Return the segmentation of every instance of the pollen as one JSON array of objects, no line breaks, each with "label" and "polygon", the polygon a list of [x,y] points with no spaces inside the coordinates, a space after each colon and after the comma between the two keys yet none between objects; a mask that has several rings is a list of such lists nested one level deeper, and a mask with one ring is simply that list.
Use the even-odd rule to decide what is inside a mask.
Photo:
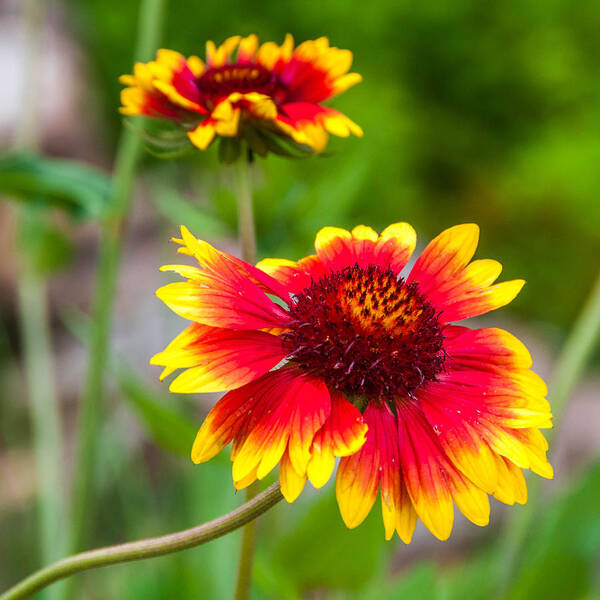
[{"label": "pollen", "polygon": [[282,336],[292,361],[305,370],[323,377],[330,387],[337,389],[349,396],[383,400],[412,393],[426,381],[433,381],[444,368],[443,328],[434,309],[420,292],[417,283],[408,284],[394,273],[376,266],[362,267],[355,265],[320,279],[294,297],[290,312],[293,320],[289,331]]}]

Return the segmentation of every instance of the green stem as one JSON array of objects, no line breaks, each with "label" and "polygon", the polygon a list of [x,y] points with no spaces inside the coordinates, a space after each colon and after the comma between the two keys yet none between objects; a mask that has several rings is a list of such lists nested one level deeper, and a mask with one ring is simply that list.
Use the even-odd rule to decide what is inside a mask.
[{"label": "green stem", "polygon": [[251,187],[251,173],[252,155],[249,149],[247,159],[243,158],[237,161],[236,166],[236,194],[238,210],[238,226],[242,257],[245,261],[254,264],[256,261],[256,240],[253,211],[253,205]]},{"label": "green stem", "polygon": [[38,482],[38,505],[41,536],[41,558],[43,563],[55,561],[63,555],[64,547],[63,543],[64,519],[63,511],[64,501],[64,493],[62,467],[64,460],[60,421],[60,410],[54,380],[49,324],[46,282],[29,264],[25,264],[22,269],[19,285],[19,308],[25,368],[32,421],[36,470]]},{"label": "green stem", "polygon": [[[251,185],[251,165],[253,161],[252,152],[248,148],[247,157],[243,157],[236,163],[236,194],[238,210],[238,226],[242,257],[245,261],[252,264],[256,264],[256,242]],[[251,522],[243,528],[234,600],[247,600],[250,591],[256,534],[256,522]],[[246,488],[246,502],[251,501],[258,492],[258,481]]]},{"label": "green stem", "polygon": [[[582,374],[597,341],[600,337],[600,274],[571,331],[557,360],[550,388],[550,398],[554,419],[560,422],[568,400],[572,393],[579,378]],[[528,481],[528,504],[515,512],[507,527],[500,555],[503,562],[499,579],[499,598],[503,598],[508,587],[513,580],[521,554],[535,517],[539,512],[540,489],[540,480],[536,478]],[[546,435],[550,444],[554,438],[553,430],[549,430]]]},{"label": "green stem", "polygon": [[[18,288],[19,314],[26,380],[32,421],[36,473],[38,484],[38,515],[40,531],[40,554],[43,563],[55,561],[63,555],[63,541],[62,534],[64,522],[63,471],[64,457],[61,430],[60,406],[54,379],[50,325],[46,280],[36,267],[34,259],[25,245],[25,255],[21,270]],[[35,150],[39,143],[39,70],[44,19],[44,3],[40,0],[23,0],[22,9],[25,42],[24,47],[25,63],[22,102],[15,144],[24,149]],[[20,211],[20,221],[24,224],[39,217],[35,207],[26,207]],[[57,597],[61,590],[56,590],[50,597]]]},{"label": "green stem", "polygon": [[[242,532],[242,538],[234,596],[234,600],[248,600],[251,584],[254,553],[256,537],[256,522],[252,521],[245,526]],[[255,482],[246,489],[246,502],[251,502],[258,492],[259,486],[258,482]]]},{"label": "green stem", "polygon": [[[560,421],[568,400],[584,370],[594,348],[600,337],[600,274],[599,274],[587,300],[577,319],[557,361],[551,387],[551,400],[552,410],[555,420]],[[547,437],[550,442],[553,437],[553,430],[549,430]]]},{"label": "green stem", "polygon": [[278,484],[276,483],[247,503],[224,516],[199,526],[172,534],[108,547],[80,553],[57,562],[36,572],[1,595],[0,600],[21,600],[28,597],[56,581],[79,572],[113,564],[146,559],[176,552],[200,545],[222,536],[252,521],[277,503],[283,498]]},{"label": "green stem", "polygon": [[[124,130],[119,141],[114,173],[114,204],[111,216],[102,226],[99,253],[99,263],[96,276],[96,288],[93,306],[93,325],[89,351],[88,368],[80,410],[77,433],[77,460],[74,481],[73,518],[70,543],[71,551],[75,551],[81,546],[84,530],[89,524],[90,506],[92,497],[90,487],[95,469],[97,451],[98,425],[104,389],[104,370],[106,365],[117,279],[123,239],[123,225],[129,211],[134,176],[142,145],[141,141],[134,133]],[[147,60],[157,46],[158,34],[165,10],[165,0],[142,0],[138,28],[138,39],[135,55],[137,60]]]}]

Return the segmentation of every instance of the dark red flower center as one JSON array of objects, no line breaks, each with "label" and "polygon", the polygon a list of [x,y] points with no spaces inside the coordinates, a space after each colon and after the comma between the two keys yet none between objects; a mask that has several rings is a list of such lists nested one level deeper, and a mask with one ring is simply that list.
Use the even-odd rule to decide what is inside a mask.
[{"label": "dark red flower center", "polygon": [[328,385],[352,397],[362,396],[368,399],[388,399],[411,393],[426,381],[433,381],[444,368],[445,356],[443,345],[442,327],[433,307],[419,291],[417,283],[408,284],[392,271],[375,266],[363,268],[356,265],[329,275],[313,283],[292,300],[290,311],[293,321],[289,331],[283,334],[284,343],[294,363],[324,379]]},{"label": "dark red flower center", "polygon": [[196,81],[197,88],[201,95],[214,103],[234,92],[245,93],[256,92],[270,96],[277,103],[285,99],[286,89],[274,74],[259,64],[238,65],[234,64],[210,68],[201,75]]}]

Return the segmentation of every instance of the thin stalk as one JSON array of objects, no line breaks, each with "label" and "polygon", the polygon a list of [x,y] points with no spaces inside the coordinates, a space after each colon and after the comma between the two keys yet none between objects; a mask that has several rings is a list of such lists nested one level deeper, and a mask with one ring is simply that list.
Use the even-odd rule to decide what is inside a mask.
[{"label": "thin stalk", "polygon": [[[31,414],[38,493],[38,516],[40,532],[40,554],[43,563],[55,561],[63,555],[63,472],[64,456],[62,442],[59,401],[55,386],[46,279],[37,271],[33,258],[24,247],[25,256],[21,268],[18,289],[19,314],[26,380]],[[23,0],[22,7],[24,30],[24,79],[20,117],[16,133],[16,145],[24,149],[35,150],[39,144],[39,78],[44,17],[44,4],[42,0]],[[21,223],[36,218],[35,208],[25,207],[18,212]],[[48,598],[56,598],[61,590],[55,590]]]},{"label": "thin stalk", "polygon": [[[253,210],[251,178],[251,165],[253,161],[252,151],[248,148],[247,157],[243,157],[236,163],[236,193],[238,212],[238,223],[239,237],[243,259],[252,264],[256,264],[256,239]],[[253,520],[243,528],[234,600],[248,600],[251,585],[253,561],[256,537],[256,524]],[[259,489],[258,482],[254,482],[246,490],[246,502],[250,502],[256,495]]]},{"label": "thin stalk", "polygon": [[[600,274],[573,327],[557,360],[550,388],[550,398],[554,419],[560,422],[567,403],[575,387],[600,336]],[[501,555],[503,563],[499,580],[499,597],[503,598],[517,569],[520,557],[533,521],[539,510],[540,490],[540,480],[536,478],[528,481],[528,504],[512,514],[513,518],[509,521],[504,539]],[[549,443],[553,441],[553,429],[545,433]]]},{"label": "thin stalk", "polygon": [[[256,538],[256,522],[252,521],[245,526],[242,532],[242,538],[234,596],[234,600],[248,600],[252,577],[252,572],[254,553]],[[255,482],[246,489],[246,503],[251,501],[256,497],[259,488],[258,482]]]},{"label": "thin stalk", "polygon": [[[574,389],[577,382],[583,373],[591,354],[600,338],[600,273],[574,325],[557,361],[551,387],[551,399],[552,411],[555,419],[560,421],[568,401]],[[553,430],[550,430],[546,436],[551,443],[553,436]]]},{"label": "thin stalk", "polygon": [[256,240],[253,209],[252,189],[251,182],[251,165],[253,161],[251,150],[248,150],[247,159],[241,158],[236,164],[236,193],[238,212],[238,222],[239,238],[241,246],[242,258],[253,265],[256,261]]},{"label": "thin stalk", "polygon": [[16,585],[0,596],[0,600],[22,600],[58,580],[83,571],[119,563],[146,559],[180,551],[200,545],[222,536],[252,521],[277,503],[283,498],[277,482],[250,501],[228,514],[199,526],[171,534],[112,546],[80,553],[59,561],[36,572]]},{"label": "thin stalk", "polygon": [[64,525],[63,471],[64,459],[61,430],[59,402],[55,387],[49,324],[46,282],[26,260],[21,270],[18,293],[22,344],[33,431],[35,460],[38,485],[38,504],[40,531],[40,546],[42,563],[52,562],[62,556],[64,551],[63,537]]},{"label": "thin stalk", "polygon": [[[93,312],[93,323],[89,351],[88,367],[80,409],[77,431],[77,446],[73,496],[73,519],[70,541],[71,551],[75,551],[81,546],[84,530],[88,524],[92,497],[90,488],[96,464],[99,423],[104,387],[104,370],[106,365],[117,279],[123,239],[123,226],[129,211],[134,176],[142,145],[141,140],[134,133],[124,129],[119,142],[114,171],[114,203],[111,217],[102,225]],[[135,57],[139,60],[147,60],[157,45],[160,26],[163,22],[166,0],[141,0]]]}]

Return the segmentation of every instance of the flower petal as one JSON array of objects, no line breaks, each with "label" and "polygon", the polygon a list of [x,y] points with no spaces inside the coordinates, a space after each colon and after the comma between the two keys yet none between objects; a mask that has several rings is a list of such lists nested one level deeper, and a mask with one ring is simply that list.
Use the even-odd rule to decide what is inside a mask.
[{"label": "flower petal", "polygon": [[129,87],[123,90],[121,96],[122,105],[121,112],[128,115],[147,115],[153,117],[177,120],[197,120],[200,115],[207,115],[208,111],[199,103],[200,99],[198,89],[195,83],[199,66],[197,57],[191,57],[187,60],[180,54],[172,50],[159,49],[155,60],[147,63],[136,63],[133,75],[125,75],[120,78],[120,82]]},{"label": "flower petal", "polygon": [[[330,414],[331,404],[329,393],[324,383],[293,368],[283,368],[267,374],[257,381],[250,384],[249,391],[258,402],[252,414],[247,417],[244,435],[233,457],[233,476],[236,481],[243,479],[256,467],[258,479],[264,478],[280,460],[287,448],[291,464],[298,474],[303,476],[306,472],[306,466],[310,458],[310,448],[315,434],[322,426]],[[245,387],[233,392],[243,392]]]},{"label": "flower petal", "polygon": [[385,531],[385,538],[390,540],[395,530],[405,544],[409,544],[416,526],[417,516],[407,490],[402,475],[399,456],[399,444],[396,417],[385,404],[380,407],[378,416],[379,424],[378,441],[380,448],[380,481],[382,514]]},{"label": "flower petal", "polygon": [[398,419],[399,453],[403,476],[410,498],[419,517],[430,531],[440,540],[448,539],[454,522],[452,496],[447,474],[453,469],[433,438],[433,431],[426,421],[421,411],[411,403],[405,402],[399,409]]},{"label": "flower petal", "polygon": [[279,478],[282,494],[288,503],[295,501],[302,491],[304,487],[307,478],[306,474],[300,475],[295,469],[290,459],[288,450],[286,450],[281,460],[279,470]]},{"label": "flower petal", "polygon": [[186,227],[181,227],[182,239],[172,238],[175,242],[181,245],[177,252],[194,257],[204,269],[215,271],[223,270],[222,276],[242,276],[251,280],[267,293],[276,295],[286,302],[289,296],[288,292],[282,285],[267,274],[246,262],[232,255],[217,250],[205,241],[195,238]]},{"label": "flower petal", "polygon": [[366,442],[357,453],[341,459],[338,469],[336,480],[336,496],[341,516],[348,528],[354,528],[362,523],[370,511],[376,499],[379,486],[379,451],[373,440],[374,436],[370,428]]},{"label": "flower petal", "polygon": [[242,38],[238,35],[227,38],[218,48],[211,40],[206,43],[206,61],[209,66],[214,68],[218,68],[223,66],[230,61],[231,56],[238,46]]},{"label": "flower petal", "polygon": [[172,382],[169,389],[176,393],[198,393],[215,392],[238,388],[259,377],[277,365],[287,354],[279,338],[268,333],[257,331],[241,331],[216,328],[194,323],[173,340],[165,350],[155,355],[151,360],[151,364],[164,366],[169,370],[181,368],[187,369]]},{"label": "flower petal", "polygon": [[365,442],[367,427],[359,410],[353,405],[339,392],[331,392],[331,412],[330,416],[323,426],[314,436],[311,448],[311,457],[307,467],[308,478],[316,488],[320,488],[328,481],[335,466],[335,457],[348,456],[358,451]]},{"label": "flower petal", "polygon": [[205,325],[236,329],[262,329],[274,327],[284,327],[288,319],[286,311],[268,297],[267,293],[277,295],[284,300],[290,300],[287,291],[276,281],[260,270],[230,255],[218,251],[207,243],[197,240],[182,226],[184,252],[195,257],[202,268],[192,280],[169,284],[159,289],[156,293],[172,310],[182,317]]},{"label": "flower petal", "polygon": [[434,292],[436,287],[448,280],[464,269],[473,256],[477,247],[479,236],[479,227],[473,223],[455,226],[445,230],[430,242],[415,263],[408,278],[408,282],[418,281],[421,292],[427,294]]},{"label": "flower petal", "polygon": [[313,281],[318,281],[324,276],[330,273],[321,262],[316,255],[310,255],[296,262],[284,259],[269,258],[261,260],[256,266],[281,283],[292,294],[296,294],[310,287]]},{"label": "flower petal", "polygon": [[263,64],[267,64],[274,68],[283,82],[287,85],[289,97],[301,99],[306,102],[313,103],[319,103],[357,83],[362,79],[355,74],[347,74],[352,64],[352,55],[350,51],[329,46],[328,38],[323,37],[303,42],[290,54],[270,57],[268,61],[262,60]]},{"label": "flower petal", "polygon": [[279,105],[279,111],[275,124],[298,143],[310,146],[315,152],[321,152],[325,147],[328,141],[328,132],[339,137],[347,137],[352,134],[358,137],[363,137],[363,130],[350,119],[336,110],[310,102],[300,101],[292,101]]},{"label": "flower petal", "polygon": [[449,322],[480,315],[508,304],[515,298],[524,284],[524,280],[515,280],[492,285],[500,273],[502,267],[497,261],[486,259],[469,263],[476,249],[479,236],[479,227],[473,224],[453,226],[443,232],[430,242],[416,262],[407,279],[407,283],[418,282],[420,291],[437,310],[442,312],[442,321]]},{"label": "flower petal", "polygon": [[499,457],[497,464],[498,472],[498,485],[493,495],[496,499],[506,504],[512,505],[516,503],[522,504],[526,504],[527,500],[527,491],[526,482],[522,470],[509,460],[503,457]]},{"label": "flower petal", "polygon": [[242,63],[251,62],[255,57],[258,47],[258,38],[256,34],[252,34],[247,37],[241,39],[239,43],[237,59],[238,59],[238,63]]},{"label": "flower petal", "polygon": [[514,365],[530,365],[530,356],[513,337],[501,330],[478,330],[471,332],[460,327],[460,333],[453,339],[456,330],[452,330],[449,340],[451,367],[438,381],[422,387],[418,392],[419,402],[444,451],[455,466],[481,489],[511,504],[524,498],[523,481],[512,469],[507,467],[503,456],[521,468],[531,468],[543,476],[552,476],[552,470],[545,457],[545,440],[536,428],[551,426],[550,406],[545,399],[547,389],[543,381],[531,371]]},{"label": "flower petal", "polygon": [[240,388],[229,392],[223,396],[211,410],[199,430],[193,445],[191,454],[192,460],[196,464],[208,461],[233,440],[242,430],[248,421],[248,415],[252,415],[258,407],[258,393],[264,394],[268,391],[267,384],[276,382],[269,380],[265,382],[267,375]]},{"label": "flower petal", "polygon": [[416,243],[416,234],[413,228],[406,223],[397,223],[385,229],[378,237],[372,229],[363,226],[355,227],[352,232],[333,227],[325,227],[318,232],[315,242],[315,246],[319,259],[326,268],[338,271],[356,264],[363,268],[373,265],[399,273],[409,260]]},{"label": "flower petal", "polygon": [[524,344],[513,335],[506,331],[498,328],[469,329],[465,327],[455,326],[449,326],[444,329],[445,342],[444,347],[453,362],[460,362],[461,368],[469,366],[481,368],[515,367],[529,370],[532,364],[531,356]]},{"label": "flower petal", "polygon": [[364,520],[374,504],[378,489],[381,489],[383,519],[386,539],[390,539],[396,530],[405,543],[409,543],[416,524],[416,515],[404,484],[400,468],[396,418],[386,404],[371,402],[366,408],[363,418],[368,427],[366,441],[357,453],[341,459],[336,482],[336,494],[341,515],[347,527],[354,528]]},{"label": "flower petal", "polygon": [[215,124],[213,120],[209,118],[198,124],[196,128],[188,132],[188,137],[194,146],[202,150],[205,150],[213,140],[216,134]]}]

